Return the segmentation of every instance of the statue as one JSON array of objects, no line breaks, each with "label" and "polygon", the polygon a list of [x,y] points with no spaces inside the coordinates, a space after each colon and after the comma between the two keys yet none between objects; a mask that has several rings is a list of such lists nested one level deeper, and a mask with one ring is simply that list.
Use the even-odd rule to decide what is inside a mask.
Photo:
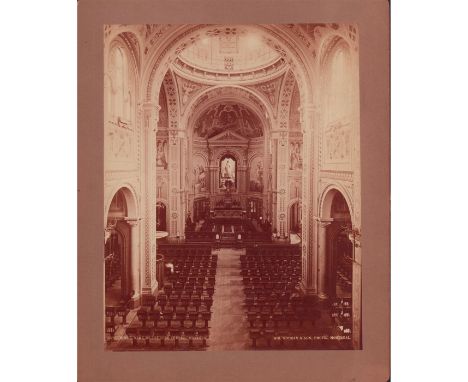
[{"label": "statue", "polygon": [[165,170],[167,167],[166,154],[166,150],[167,146],[166,141],[162,140],[159,140],[157,144],[157,148],[156,165],[159,167],[163,167]]},{"label": "statue", "polygon": [[198,165],[193,169],[194,177],[194,184],[195,192],[202,192],[206,191],[206,176],[205,169],[202,165]]},{"label": "statue", "polygon": [[296,143],[292,142],[290,146],[290,170],[294,170],[302,168],[302,161],[300,144],[301,143],[297,142]]}]

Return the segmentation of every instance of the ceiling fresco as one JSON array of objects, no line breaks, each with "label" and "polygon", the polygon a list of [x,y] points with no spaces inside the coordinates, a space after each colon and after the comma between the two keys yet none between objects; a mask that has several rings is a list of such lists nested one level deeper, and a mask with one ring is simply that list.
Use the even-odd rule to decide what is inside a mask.
[{"label": "ceiling fresco", "polygon": [[260,119],[254,113],[242,105],[231,103],[221,103],[213,106],[207,109],[198,119],[195,125],[194,132],[197,137],[208,139],[224,131],[232,131],[248,139],[259,137],[263,135]]}]

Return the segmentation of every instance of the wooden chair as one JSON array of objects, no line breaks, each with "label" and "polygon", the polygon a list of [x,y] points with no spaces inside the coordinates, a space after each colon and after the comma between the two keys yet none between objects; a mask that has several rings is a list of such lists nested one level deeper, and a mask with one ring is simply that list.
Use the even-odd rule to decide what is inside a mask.
[{"label": "wooden chair", "polygon": [[156,323],[156,326],[154,330],[154,334],[160,339],[161,346],[164,346],[165,344],[165,337],[167,336],[168,328],[168,321],[162,320],[161,320]]},{"label": "wooden chair", "polygon": [[208,329],[205,320],[199,319],[195,322],[195,331],[198,336],[202,337],[203,346],[206,346],[206,340],[208,336]]},{"label": "wooden chair", "polygon": [[117,313],[116,311],[116,307],[112,306],[106,306],[105,310],[105,314],[107,318],[110,318],[112,324],[113,322],[114,324],[114,320]]},{"label": "wooden chair", "polygon": [[252,343],[253,347],[256,347],[257,345],[257,341],[261,336],[261,332],[263,328],[263,323],[261,320],[257,319],[253,322],[253,328],[252,326],[249,330],[250,338],[252,339]]},{"label": "wooden chair", "polygon": [[170,322],[169,332],[172,338],[173,336],[175,341],[174,343],[176,347],[178,346],[179,342],[179,338],[182,331],[182,326],[180,321],[174,320]]},{"label": "wooden chair", "polygon": [[150,338],[152,338],[154,334],[153,328],[141,327],[143,328],[139,328],[138,331],[139,337],[145,340],[145,345],[148,346],[149,346],[150,342]]},{"label": "wooden chair", "polygon": [[108,342],[110,342],[114,340],[114,336],[116,331],[116,327],[114,323],[112,322],[106,322],[106,323],[105,327],[106,337],[108,337]]},{"label": "wooden chair", "polygon": [[149,307],[152,311],[156,302],[156,297],[152,295],[143,295],[142,298],[142,306],[147,307]]},{"label": "wooden chair", "polygon": [[195,333],[194,322],[190,320],[185,320],[183,323],[183,331],[184,335],[188,338],[189,342],[188,344],[190,348],[193,344],[193,337]]}]

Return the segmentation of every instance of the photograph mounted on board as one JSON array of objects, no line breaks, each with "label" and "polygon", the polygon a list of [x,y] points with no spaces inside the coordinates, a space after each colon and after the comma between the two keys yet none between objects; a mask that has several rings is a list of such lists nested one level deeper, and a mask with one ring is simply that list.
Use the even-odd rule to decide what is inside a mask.
[{"label": "photograph mounted on board", "polygon": [[104,180],[104,241],[103,324],[105,328],[104,349],[109,351],[238,350],[362,350],[361,264],[361,179],[359,53],[359,29],[357,24],[331,23],[306,24],[178,24],[104,25]]}]

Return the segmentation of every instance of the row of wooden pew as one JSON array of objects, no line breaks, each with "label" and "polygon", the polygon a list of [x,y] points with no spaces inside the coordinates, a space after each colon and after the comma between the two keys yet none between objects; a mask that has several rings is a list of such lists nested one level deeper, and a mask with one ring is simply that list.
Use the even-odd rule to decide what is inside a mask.
[{"label": "row of wooden pew", "polygon": [[302,265],[299,251],[295,247],[269,251],[261,247],[256,249],[252,247],[241,259],[241,272],[243,279],[245,297],[244,301],[249,328],[249,333],[253,348],[262,347],[271,348],[276,346],[289,347],[298,343],[304,344],[313,331],[316,322],[320,317],[321,313],[312,300],[305,297],[299,293],[298,286],[301,279]]},{"label": "row of wooden pew", "polygon": [[165,255],[164,262],[172,266],[165,267],[163,287],[154,298],[153,303],[141,307],[137,313],[137,319],[132,322],[126,330],[127,337],[131,339],[133,346],[157,346],[166,349],[168,345],[177,348],[182,345],[192,348],[196,346],[200,348],[205,348],[209,334],[209,323],[211,319],[217,261],[217,255],[203,253],[173,251]]}]

